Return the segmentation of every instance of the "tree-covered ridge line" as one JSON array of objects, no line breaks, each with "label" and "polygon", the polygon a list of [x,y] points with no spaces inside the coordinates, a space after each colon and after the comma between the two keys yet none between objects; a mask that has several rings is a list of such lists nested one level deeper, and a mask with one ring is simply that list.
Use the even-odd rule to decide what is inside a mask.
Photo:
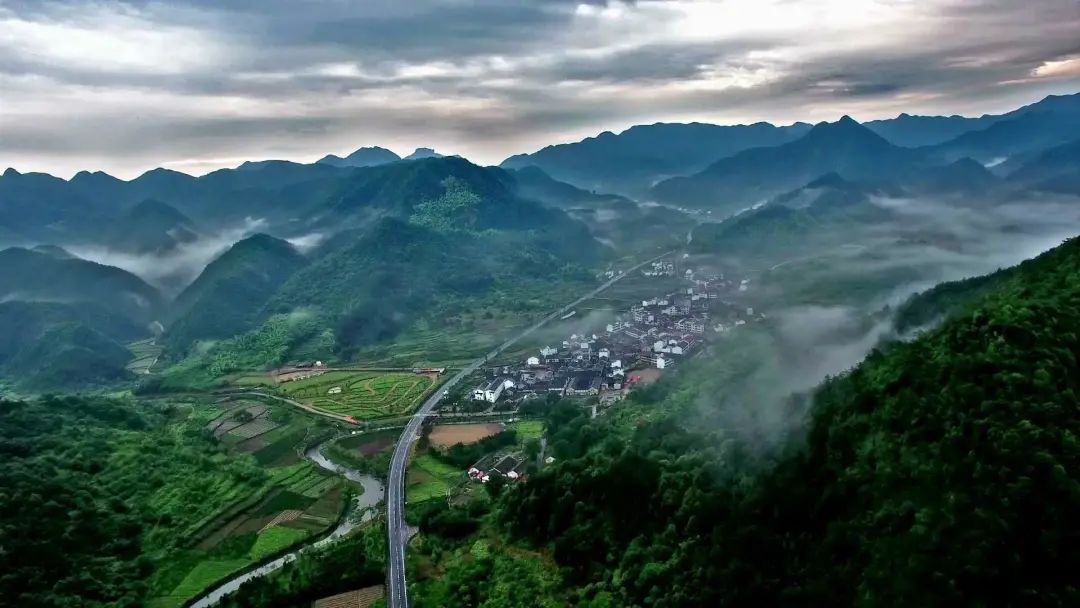
[{"label": "tree-covered ridge line", "polygon": [[1080,404],[1076,398],[1080,375],[1080,241],[1074,240],[1007,273],[1010,277],[937,328],[909,342],[894,343],[877,350],[851,372],[829,380],[813,394],[805,443],[794,447],[766,472],[755,472],[754,446],[733,439],[722,430],[688,429],[671,418],[637,427],[625,441],[604,419],[548,425],[563,458],[506,493],[498,514],[511,536],[550,550],[577,592],[581,605],[643,606],[882,605],[1071,605],[1080,600],[1080,589],[1066,565],[1080,560],[1080,534],[1073,523],[1080,514]]},{"label": "tree-covered ridge line", "polygon": [[[1001,269],[989,274],[940,284],[912,297],[897,310],[895,324],[898,330],[903,332],[924,327],[948,317],[969,311],[984,298],[995,294],[999,297],[1044,297],[1056,291],[1071,289],[1080,271],[1076,251],[1079,246],[1076,239],[1070,239],[1058,247],[1016,266]],[[1034,280],[1033,276],[1038,276],[1041,280]]]}]

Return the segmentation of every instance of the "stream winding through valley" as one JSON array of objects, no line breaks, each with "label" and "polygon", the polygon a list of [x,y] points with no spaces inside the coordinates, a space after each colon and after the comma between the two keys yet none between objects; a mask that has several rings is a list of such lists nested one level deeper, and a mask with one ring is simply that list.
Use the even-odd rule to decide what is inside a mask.
[{"label": "stream winding through valley", "polygon": [[309,542],[271,561],[237,575],[214,587],[189,606],[193,608],[208,608],[217,604],[222,598],[238,589],[243,583],[266,575],[279,569],[296,558],[298,554],[311,548],[319,548],[327,545],[344,536],[360,525],[372,519],[376,513],[373,507],[382,502],[384,495],[383,483],[374,477],[330,461],[323,453],[324,446],[336,440],[336,437],[308,449],[304,456],[323,469],[359,484],[363,487],[363,493],[356,497],[344,516],[333,531],[313,542]]}]

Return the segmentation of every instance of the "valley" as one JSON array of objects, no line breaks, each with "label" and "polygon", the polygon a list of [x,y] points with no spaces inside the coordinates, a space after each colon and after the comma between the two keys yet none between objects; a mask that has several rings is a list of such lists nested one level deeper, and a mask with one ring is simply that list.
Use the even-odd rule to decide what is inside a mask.
[{"label": "valley", "polygon": [[738,125],[656,123],[513,155],[494,167],[423,148],[407,157],[373,146],[311,162],[252,161],[197,177],[159,167],[129,180],[83,171],[69,180],[9,169],[0,181],[0,468],[3,551],[0,592],[23,605],[242,607],[330,605],[411,606],[972,605],[1020,604],[1037,590],[1045,605],[1069,604],[1076,587],[1041,564],[1074,557],[1076,390],[1080,193],[1075,187],[1080,96],[1067,94],[982,118],[900,116],[890,120]]}]

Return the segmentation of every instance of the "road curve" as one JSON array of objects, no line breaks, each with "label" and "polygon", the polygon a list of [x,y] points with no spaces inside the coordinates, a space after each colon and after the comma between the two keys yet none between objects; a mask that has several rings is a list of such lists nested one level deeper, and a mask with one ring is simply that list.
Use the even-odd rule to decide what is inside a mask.
[{"label": "road curve", "polygon": [[549,322],[563,315],[583,302],[595,296],[640,268],[675,252],[672,250],[649,259],[616,276],[569,304],[545,317],[512,337],[482,357],[474,361],[451,377],[423,403],[407,424],[398,441],[391,460],[387,486],[387,501],[388,515],[387,519],[389,552],[388,571],[388,608],[408,608],[408,601],[405,568],[405,546],[407,539],[407,530],[404,520],[405,471],[412,445],[418,438],[419,429],[423,422],[433,411],[446,391],[474,372],[483,364]]}]

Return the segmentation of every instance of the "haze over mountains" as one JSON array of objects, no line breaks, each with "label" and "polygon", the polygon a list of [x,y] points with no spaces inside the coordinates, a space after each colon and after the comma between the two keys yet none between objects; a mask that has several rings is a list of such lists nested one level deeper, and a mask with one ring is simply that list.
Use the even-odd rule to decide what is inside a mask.
[{"label": "haze over mountains", "polygon": [[[109,317],[76,315],[73,322],[114,342],[163,331],[170,355],[181,359],[195,345],[256,330],[275,316],[303,311],[334,331],[330,342],[345,350],[385,339],[420,319],[403,313],[430,299],[477,297],[518,276],[551,277],[598,263],[608,255],[689,241],[695,251],[775,264],[796,256],[915,230],[933,230],[911,214],[924,200],[951,201],[948,208],[993,207],[1029,199],[1032,210],[1054,204],[1045,198],[1079,193],[1080,95],[1050,97],[1006,114],[973,118],[909,116],[861,124],[846,116],[832,123],[773,125],[652,124],[509,157],[498,167],[484,167],[422,147],[403,159],[386,148],[364,147],[344,157],[329,155],[310,165],[281,160],[252,161],[197,177],[158,168],[126,182],[101,172],[82,171],[69,180],[8,169],[0,178],[0,247],[27,272],[8,275],[5,302],[20,302],[19,316],[37,305],[38,335],[54,325],[57,309],[99,292]],[[82,298],[33,280],[63,271]],[[89,341],[85,333],[55,333],[65,340]]]}]

